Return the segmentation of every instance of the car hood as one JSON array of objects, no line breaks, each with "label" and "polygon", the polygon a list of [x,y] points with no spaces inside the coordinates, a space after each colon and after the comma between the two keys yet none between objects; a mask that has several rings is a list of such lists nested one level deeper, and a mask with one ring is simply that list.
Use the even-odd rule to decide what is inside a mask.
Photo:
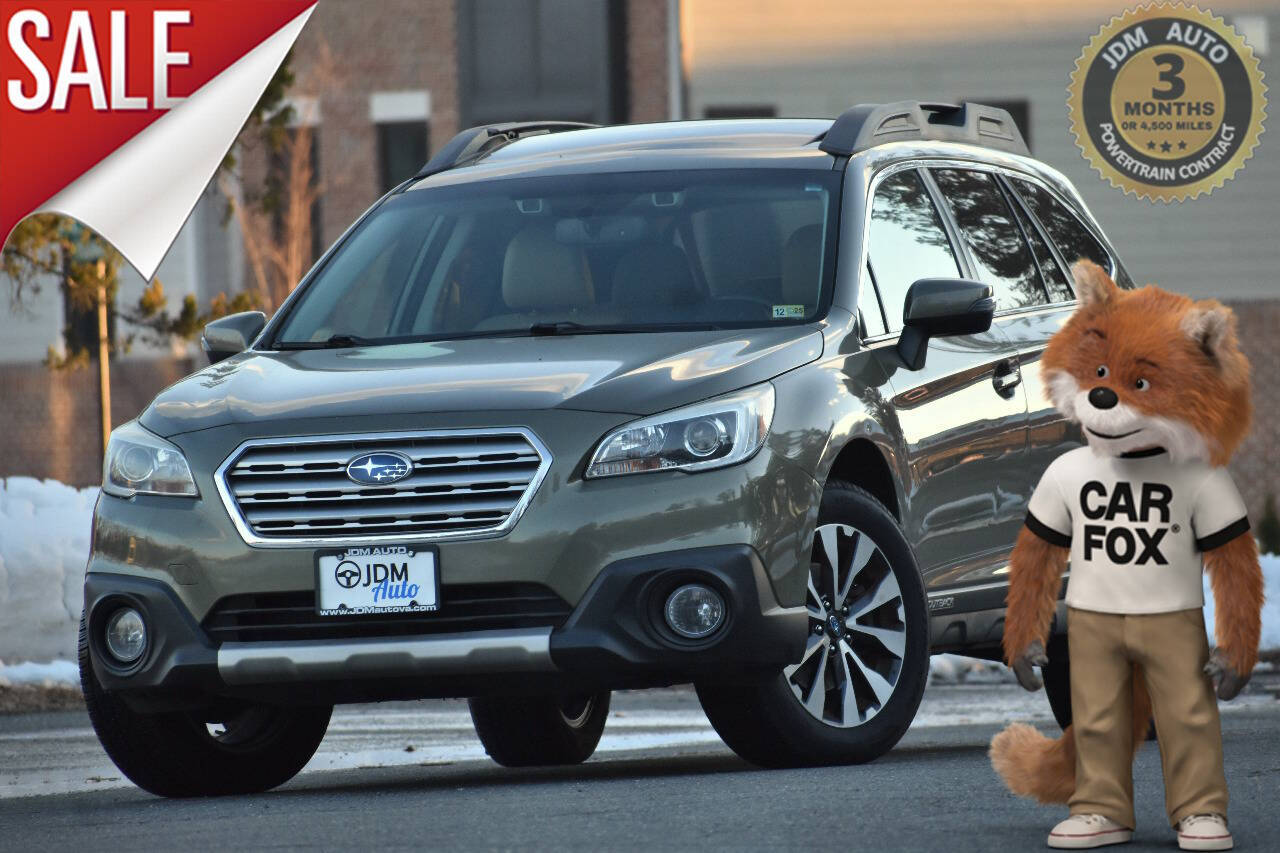
[{"label": "car hood", "polygon": [[758,383],[819,358],[823,339],[815,325],[737,330],[494,338],[338,349],[243,353],[193,374],[161,392],[140,418],[143,425],[163,437],[238,422],[317,417],[361,416],[445,412],[567,409],[647,415]]}]

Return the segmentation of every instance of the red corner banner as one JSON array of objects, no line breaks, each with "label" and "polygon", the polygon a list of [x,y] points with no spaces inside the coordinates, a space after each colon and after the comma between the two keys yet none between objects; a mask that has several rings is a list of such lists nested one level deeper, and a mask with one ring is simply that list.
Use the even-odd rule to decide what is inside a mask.
[{"label": "red corner banner", "polygon": [[85,0],[0,0],[0,223],[0,236],[7,237],[22,218],[37,212],[59,212],[78,219],[112,242],[145,278],[150,278],[312,11],[316,0],[118,0],[108,3]]}]

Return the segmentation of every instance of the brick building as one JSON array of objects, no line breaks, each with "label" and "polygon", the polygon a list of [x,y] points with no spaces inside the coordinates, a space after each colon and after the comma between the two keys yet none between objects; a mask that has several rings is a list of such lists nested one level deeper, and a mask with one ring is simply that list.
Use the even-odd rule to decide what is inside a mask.
[{"label": "brick building", "polygon": [[[336,239],[385,189],[408,176],[463,126],[498,120],[550,118],[613,123],[663,120],[678,116],[679,87],[676,0],[380,0],[376,3],[324,0],[317,7],[291,54],[297,82],[289,93],[299,123],[312,127],[315,178],[320,195],[313,208],[313,256]],[[100,482],[99,424],[96,368],[53,372],[41,364],[49,348],[61,349],[63,329],[71,320],[55,280],[48,279],[35,298],[0,315],[0,475],[53,477],[78,486]],[[225,200],[212,186],[195,210],[157,273],[173,306],[190,292],[204,305],[215,294],[254,286],[236,224],[224,220]],[[112,362],[113,424],[133,418],[159,390],[204,363],[195,346],[163,348],[139,344]],[[275,165],[258,149],[241,151],[242,177],[249,189],[263,180]],[[129,271],[121,277],[119,305],[135,302],[146,283]]]}]

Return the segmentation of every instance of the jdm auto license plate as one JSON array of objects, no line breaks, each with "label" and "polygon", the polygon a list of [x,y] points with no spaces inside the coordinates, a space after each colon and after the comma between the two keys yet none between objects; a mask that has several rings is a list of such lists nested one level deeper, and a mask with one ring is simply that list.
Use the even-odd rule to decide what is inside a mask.
[{"label": "jdm auto license plate", "polygon": [[404,546],[365,546],[348,548],[342,551],[317,553],[317,612],[321,615],[335,616],[380,613],[412,613],[436,611],[439,607],[439,570],[437,554],[434,549],[417,550]]}]

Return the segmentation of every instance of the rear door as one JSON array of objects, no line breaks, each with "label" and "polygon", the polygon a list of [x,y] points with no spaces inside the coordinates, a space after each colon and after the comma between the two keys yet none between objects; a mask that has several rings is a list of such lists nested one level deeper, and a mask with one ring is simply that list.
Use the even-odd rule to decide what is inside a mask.
[{"label": "rear door", "polygon": [[1019,352],[1029,407],[1028,470],[1033,486],[1053,459],[1085,441],[1078,425],[1068,420],[1053,407],[1038,364],[1049,338],[1064,324],[1076,307],[1073,285],[1070,281],[1070,265],[1084,257],[1106,268],[1124,287],[1129,285],[1127,276],[1078,214],[1074,213],[1066,203],[1041,184],[1023,176],[1007,175],[1003,180],[1018,204],[1014,205],[1031,240],[1038,264],[1049,291],[1051,303],[1045,310],[1030,313],[1005,328]]},{"label": "rear door", "polygon": [[[905,486],[904,525],[930,590],[987,575],[1007,562],[1007,551],[1021,521],[1018,508],[1010,506],[1010,495],[1016,499],[1026,444],[1026,402],[1017,383],[1016,356],[1006,336],[997,324],[988,333],[931,339],[923,370],[907,370],[891,346],[876,347],[893,391],[892,407],[906,445],[911,479]],[[902,328],[902,309],[908,287],[919,278],[966,276],[968,264],[958,238],[940,214],[936,194],[926,174],[913,168],[894,172],[880,181],[872,200],[867,252],[870,272],[879,300],[859,299],[865,329],[891,343]]]}]

